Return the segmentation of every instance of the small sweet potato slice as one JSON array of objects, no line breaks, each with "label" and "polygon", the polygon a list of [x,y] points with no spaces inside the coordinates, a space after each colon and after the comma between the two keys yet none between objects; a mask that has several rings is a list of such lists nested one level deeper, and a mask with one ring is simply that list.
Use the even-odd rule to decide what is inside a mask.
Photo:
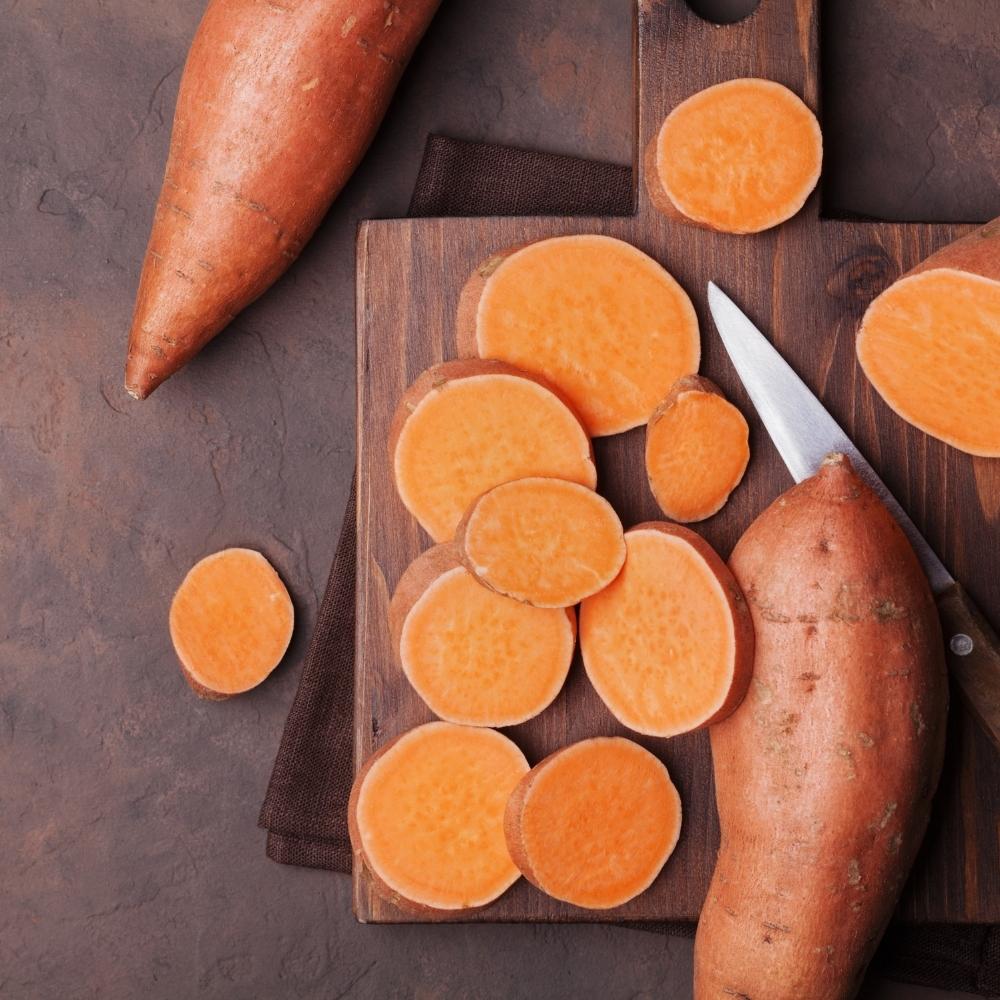
[{"label": "small sweet potato slice", "polygon": [[517,724],[542,712],[553,700],[563,686],[571,664],[575,643],[576,622],[574,610],[535,608],[483,587],[462,564],[455,543],[437,545],[417,558],[402,575],[389,607],[390,628],[398,660],[412,686],[435,714],[448,721],[470,725],[499,727]]},{"label": "small sweet potato slice", "polygon": [[1000,219],[936,253],[912,273],[894,283],[874,300],[865,313],[857,340],[857,355],[864,372],[887,404],[908,423],[960,450],[977,456],[1000,457],[1000,390],[997,385],[1000,358]]},{"label": "small sweet potato slice", "polygon": [[626,532],[627,557],[620,575],[604,590],[581,603],[580,638],[585,669],[598,694],[618,721],[636,731],[650,736],[671,736],[701,728],[726,717],[737,707],[745,694],[752,670],[754,644],[753,627],[743,594],[724,562],[704,540],[688,528],[661,522],[646,522]]},{"label": "small sweet potato slice", "polygon": [[221,700],[253,688],[265,680],[283,657],[291,638],[294,618],[293,605],[284,584],[269,562],[258,552],[244,548],[228,548],[203,558],[188,572],[174,596],[169,613],[170,635],[187,681],[199,696],[211,700]]},{"label": "small sweet potato slice", "polygon": [[613,435],[644,423],[678,376],[696,371],[701,357],[697,316],[685,291],[659,263],[628,243],[605,236],[586,234],[546,239],[495,254],[475,271],[461,294],[457,322],[458,348],[464,356],[500,359],[540,375],[564,392],[592,436]]},{"label": "small sweet potato slice", "polygon": [[377,892],[402,909],[419,912],[483,907],[503,894],[520,877],[507,849],[503,827],[505,806],[515,786],[529,768],[523,754],[511,740],[494,730],[433,721],[402,734],[369,758],[355,778],[348,809],[349,830],[355,858],[367,871]]},{"label": "small sweet potato slice", "polygon": [[456,533],[463,562],[482,584],[500,593],[540,608],[570,607],[607,586],[619,572],[626,556],[621,521],[608,501],[583,485],[550,478],[534,477],[506,483],[492,489],[474,502]]},{"label": "small sweet potato slice", "polygon": [[647,426],[645,457],[647,475],[652,493],[665,514],[674,521],[691,522],[706,519],[719,511],[742,478],[749,460],[749,430],[746,420],[737,408],[728,402],[714,383],[700,376],[686,376],[676,383],[668,396],[654,413]]},{"label": "small sweet potato slice", "polygon": [[681,801],[665,766],[652,754],[631,740],[618,737],[588,739],[564,748],[546,758],[520,780],[506,807],[504,828],[511,857],[528,880],[553,897],[590,909],[609,909],[623,904],[649,888],[677,844],[681,826]]},{"label": "small sweet potato slice", "polygon": [[770,229],[798,213],[819,179],[822,159],[822,135],[815,115],[798,96],[777,82],[746,77],[711,86],[687,98],[672,111],[646,149],[644,160],[646,185],[654,206],[667,216],[720,231],[744,234]]},{"label": "small sweet potato slice", "polygon": [[577,416],[556,391],[539,378],[497,361],[470,360],[441,363],[424,372],[404,394],[394,417],[390,435],[390,451],[396,486],[402,501],[435,542],[451,540],[464,512],[479,495],[502,482],[530,476],[546,476],[566,479],[593,488],[597,481],[590,440]]}]

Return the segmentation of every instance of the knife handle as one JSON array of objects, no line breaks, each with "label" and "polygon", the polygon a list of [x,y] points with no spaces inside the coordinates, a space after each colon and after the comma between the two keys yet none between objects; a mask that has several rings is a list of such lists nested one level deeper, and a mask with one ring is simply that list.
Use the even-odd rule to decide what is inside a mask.
[{"label": "knife handle", "polygon": [[1000,639],[960,584],[956,583],[936,597],[942,625],[947,662],[969,708],[991,738],[996,748],[1000,751]]}]

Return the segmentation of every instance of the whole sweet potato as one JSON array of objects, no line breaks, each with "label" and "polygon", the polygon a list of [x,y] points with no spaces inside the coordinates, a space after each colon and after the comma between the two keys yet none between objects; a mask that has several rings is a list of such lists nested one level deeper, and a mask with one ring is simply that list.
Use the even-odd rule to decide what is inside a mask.
[{"label": "whole sweet potato", "polygon": [[142,399],[183,365],[282,274],[296,257],[361,159],[381,121],[405,65],[441,0],[211,0],[193,41],[181,80],[165,175],[140,280],[129,339],[125,384],[130,395]]},{"label": "whole sweet potato", "polygon": [[831,456],[818,474],[785,493],[753,523],[732,553],[731,568],[749,602],[756,633],[754,677],[742,706],[710,731],[722,838],[717,864],[699,924],[695,948],[695,997],[758,1000],[846,1000],[854,995],[891,914],[924,833],[941,766],[947,705],[947,684],[938,615],[924,574],[900,527],[843,456]]}]

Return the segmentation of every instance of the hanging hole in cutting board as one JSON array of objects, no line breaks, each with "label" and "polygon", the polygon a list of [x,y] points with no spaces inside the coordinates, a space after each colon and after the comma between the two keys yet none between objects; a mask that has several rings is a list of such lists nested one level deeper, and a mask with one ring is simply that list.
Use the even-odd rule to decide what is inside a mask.
[{"label": "hanging hole in cutting board", "polygon": [[951,0],[947,3],[873,3],[869,0],[820,0],[820,25],[824,166],[822,186],[822,216],[910,222],[984,223],[1000,212],[1000,40],[1000,4],[971,0]]},{"label": "hanging hole in cutting board", "polygon": [[685,0],[691,10],[704,20],[721,25],[733,24],[744,19],[754,12],[760,4],[760,0]]}]

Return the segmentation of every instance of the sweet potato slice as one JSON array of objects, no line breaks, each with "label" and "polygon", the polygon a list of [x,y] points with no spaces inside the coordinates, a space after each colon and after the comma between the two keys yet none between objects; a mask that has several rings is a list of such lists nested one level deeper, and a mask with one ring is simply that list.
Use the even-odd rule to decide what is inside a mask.
[{"label": "sweet potato slice", "polygon": [[499,359],[541,375],[565,393],[592,436],[611,435],[643,424],[678,376],[697,371],[701,355],[697,317],[686,293],[662,266],[630,244],[601,235],[574,235],[547,239],[496,254],[475,271],[463,290],[458,310],[457,333],[460,354]]},{"label": "sweet potato slice", "polygon": [[435,546],[416,559],[402,576],[390,603],[390,628],[399,662],[414,689],[436,715],[448,721],[472,725],[501,727],[520,723],[542,712],[558,694],[570,669],[575,644],[576,618],[572,609],[547,609],[531,607],[481,586],[462,564],[455,544]]},{"label": "sweet potato slice", "polygon": [[776,226],[799,212],[818,180],[822,161],[822,136],[815,114],[791,91],[776,82],[751,78],[727,81],[698,92],[675,107],[645,151],[645,179],[652,203],[665,215],[724,232],[751,234]]},{"label": "sweet potato slice", "polygon": [[221,700],[253,688],[265,680],[283,657],[291,638],[294,618],[293,605],[284,584],[269,562],[258,552],[244,548],[228,548],[203,558],[188,572],[174,596],[169,613],[170,635],[185,677],[195,692],[205,699]]},{"label": "sweet potato slice", "polygon": [[719,511],[742,478],[749,460],[749,428],[743,416],[710,380],[699,376],[686,376],[677,382],[664,402],[656,409],[647,426],[645,457],[647,475],[652,493],[665,514],[675,521],[692,522],[706,519]]},{"label": "sweet potato slice", "polygon": [[433,721],[402,734],[369,758],[354,781],[348,811],[350,836],[355,856],[368,872],[375,890],[402,909],[420,912],[439,910],[450,911],[485,906],[500,896],[520,877],[506,846],[503,825],[506,802],[529,765],[515,743],[493,730]]},{"label": "sweet potato slice", "polygon": [[450,540],[473,499],[500,483],[531,476],[547,476],[569,480],[593,488],[597,482],[590,441],[578,417],[555,391],[539,378],[497,361],[468,360],[441,363],[424,372],[404,394],[393,420],[390,436],[390,450],[396,486],[403,503],[435,542]]},{"label": "sweet potato slice", "polygon": [[1000,457],[1000,393],[997,388],[997,373],[1000,369],[1000,218],[940,250],[877,297],[865,313],[857,340],[857,354],[864,372],[887,404],[902,418],[923,431],[969,454],[990,457]]},{"label": "sweet potato slice", "polygon": [[751,675],[754,643],[751,619],[740,588],[721,559],[705,541],[688,528],[660,522],[646,522],[626,532],[627,557],[623,569],[609,587],[583,602],[580,614],[580,641],[586,671],[598,694],[619,721],[635,731],[652,736],[671,736],[704,727],[729,715],[743,699]]},{"label": "sweet potato slice", "polygon": [[652,884],[676,845],[681,827],[681,801],[666,768],[655,756],[628,738],[591,738],[559,750],[542,761],[520,780],[507,805],[504,827],[510,854],[525,877],[541,890],[554,897],[585,908],[607,909],[619,906],[643,892]]},{"label": "sweet potato slice", "polygon": [[488,588],[537,607],[556,608],[572,606],[608,585],[619,572],[626,556],[622,525],[608,501],[583,485],[550,478],[534,477],[503,484],[487,492],[474,503],[460,525],[457,536],[464,565]]}]

